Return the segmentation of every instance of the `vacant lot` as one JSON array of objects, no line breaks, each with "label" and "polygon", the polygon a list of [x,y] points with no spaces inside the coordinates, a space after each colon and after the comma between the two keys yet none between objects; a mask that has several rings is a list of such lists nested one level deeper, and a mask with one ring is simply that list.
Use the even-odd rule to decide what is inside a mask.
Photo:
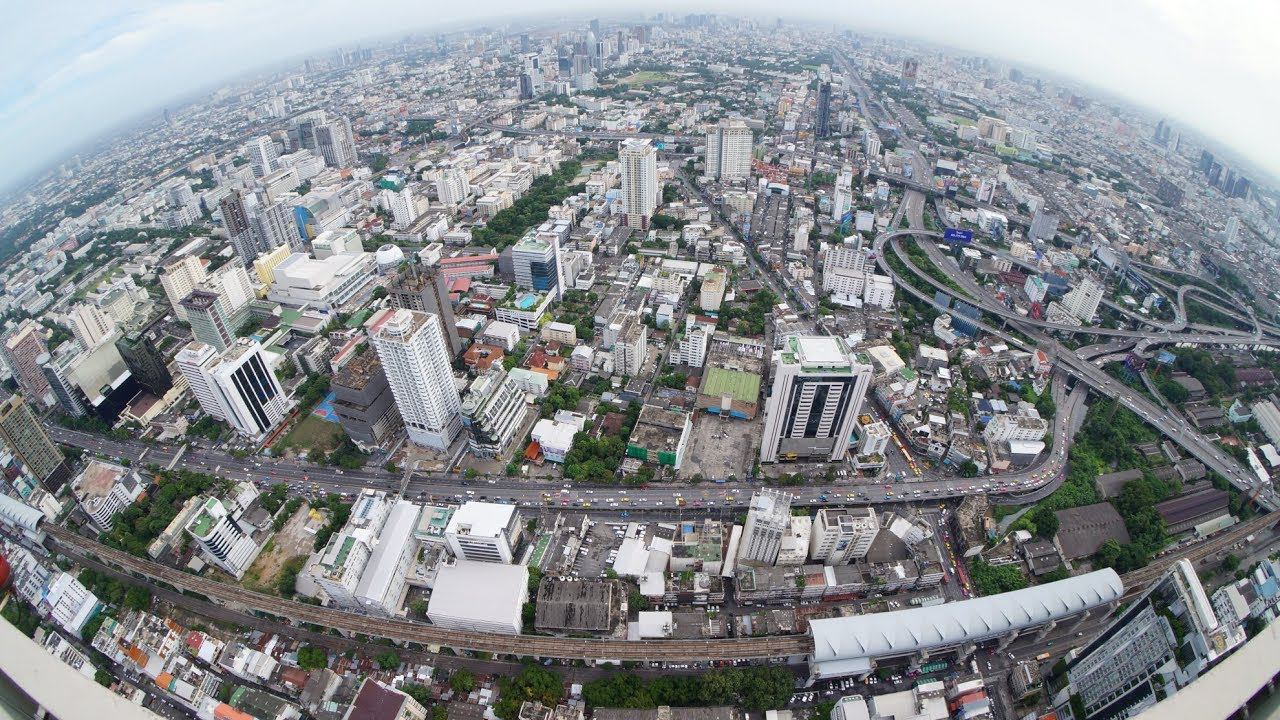
[{"label": "vacant lot", "polygon": [[300,556],[304,558],[311,553],[314,535],[305,530],[309,520],[310,509],[304,503],[266,545],[255,561],[245,573],[242,583],[246,588],[262,592],[276,593],[276,583],[279,574],[289,560]]},{"label": "vacant lot", "polygon": [[732,476],[744,479],[758,457],[760,436],[763,426],[763,412],[753,420],[723,419],[714,415],[698,413],[695,419],[691,437],[679,475],[684,479],[699,475],[707,480],[726,479]]},{"label": "vacant lot", "polygon": [[309,414],[299,422],[276,445],[276,450],[293,449],[300,452],[307,450],[312,457],[317,453],[326,453],[338,447],[344,436],[343,430],[339,424],[328,422],[313,414]]}]

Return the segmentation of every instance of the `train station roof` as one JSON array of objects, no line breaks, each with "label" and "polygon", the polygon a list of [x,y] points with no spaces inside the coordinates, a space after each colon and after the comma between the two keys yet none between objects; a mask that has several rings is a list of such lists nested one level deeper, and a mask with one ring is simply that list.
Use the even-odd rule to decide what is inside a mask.
[{"label": "train station roof", "polygon": [[1123,582],[1114,570],[1106,569],[1059,581],[1001,594],[932,606],[855,616],[812,620],[809,628],[814,639],[813,670],[816,677],[835,677],[865,671],[872,659],[908,656],[921,651],[952,647],[983,641],[1065,618],[1119,599],[1124,593]]}]

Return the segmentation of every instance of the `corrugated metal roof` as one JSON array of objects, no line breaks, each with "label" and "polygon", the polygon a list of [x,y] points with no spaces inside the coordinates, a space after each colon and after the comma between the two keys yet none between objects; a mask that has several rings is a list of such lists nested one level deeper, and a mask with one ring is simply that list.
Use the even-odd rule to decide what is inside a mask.
[{"label": "corrugated metal roof", "polygon": [[[933,606],[857,616],[811,620],[810,626],[815,645],[812,662],[833,671],[859,663],[861,659],[901,656],[932,648],[952,646],[998,636],[1064,618],[1118,599],[1123,595],[1123,583],[1114,570],[1106,569],[1059,581],[1002,594]],[[820,667],[819,676],[831,676],[838,672],[823,672]]]}]

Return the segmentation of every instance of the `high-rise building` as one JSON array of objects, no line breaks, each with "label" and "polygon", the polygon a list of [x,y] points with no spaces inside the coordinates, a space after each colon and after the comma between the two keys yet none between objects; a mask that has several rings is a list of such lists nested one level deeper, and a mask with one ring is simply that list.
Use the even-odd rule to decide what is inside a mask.
[{"label": "high-rise building", "polygon": [[872,507],[852,510],[833,508],[819,508],[812,526],[809,551],[811,559],[830,565],[843,565],[865,557],[879,531],[880,526],[878,517]]},{"label": "high-rise building", "polygon": [[180,320],[187,321],[186,309],[181,306],[181,302],[201,283],[206,279],[206,274],[199,258],[189,255],[172,260],[165,265],[160,277],[160,281],[176,317]]},{"label": "high-rise building", "polygon": [[1240,221],[1239,217],[1234,215],[1228,218],[1224,231],[1224,243],[1229,246],[1238,242],[1239,238]]},{"label": "high-rise building", "polygon": [[206,344],[194,341],[177,353],[176,362],[205,413],[226,422],[241,434],[256,440],[265,436],[285,418],[292,407],[278,380],[268,366],[261,347],[256,341],[247,338],[238,340],[221,353]]},{"label": "high-rise building", "polygon": [[1219,618],[1189,560],[1181,558],[1142,595],[1128,604],[1110,626],[1084,645],[1066,666],[1067,690],[1059,695],[1066,701],[1060,708],[1072,707],[1074,720],[1103,720],[1132,717],[1194,681],[1245,641],[1246,632],[1236,618]]},{"label": "high-rise building", "polygon": [[205,499],[196,512],[186,524],[185,529],[206,557],[220,569],[240,580],[258,554],[260,547],[252,538],[252,528],[248,529],[232,515],[221,501],[213,497]]},{"label": "high-rise building", "polygon": [[615,339],[612,345],[612,351],[615,372],[635,378],[641,374],[648,355],[648,328],[634,311],[625,311],[616,323],[616,332],[609,332]]},{"label": "high-rise building", "polygon": [[660,191],[657,175],[657,156],[656,149],[648,139],[629,139],[624,141],[618,154],[621,167],[622,200],[629,227],[647,229],[651,218],[659,203]]},{"label": "high-rise building", "polygon": [[432,314],[402,309],[384,309],[372,317],[366,324],[369,336],[378,353],[410,440],[416,444],[440,450],[448,449],[461,431],[460,402],[451,369],[447,345],[439,322]]},{"label": "high-rise building", "polygon": [[218,294],[208,290],[199,289],[192,292],[179,304],[184,310],[192,329],[193,336],[197,341],[211,346],[220,351],[229,347],[236,337],[235,332],[230,323]]},{"label": "high-rise building", "polygon": [[1064,310],[1083,322],[1090,322],[1096,313],[1103,297],[1103,287],[1097,282],[1087,277],[1082,279],[1078,285],[1063,296],[1061,304]]},{"label": "high-rise building", "polygon": [[259,246],[259,252],[264,253],[283,246],[289,247],[293,252],[305,252],[305,245],[298,231],[293,214],[292,205],[285,202],[276,202],[260,208],[254,215],[252,219],[254,234]]},{"label": "high-rise building", "polygon": [[737,563],[745,565],[771,566],[775,564],[782,544],[783,536],[790,530],[791,518],[790,508],[792,496],[782,491],[765,488],[755,492],[752,497],[738,548]]},{"label": "high-rise building", "polygon": [[753,145],[753,132],[742,120],[721,119],[716,125],[709,125],[706,130],[706,163],[705,176],[726,181],[744,180],[750,177]]},{"label": "high-rise building", "polygon": [[403,428],[403,424],[383,368],[376,352],[367,351],[349,361],[333,378],[331,386],[334,393],[333,407],[341,425],[351,439],[364,451],[371,451],[396,437]]},{"label": "high-rise building", "polygon": [[394,229],[400,229],[408,228],[418,216],[417,208],[411,191],[407,187],[397,191],[385,189],[380,192],[381,202],[392,215]]},{"label": "high-rise building", "polygon": [[832,219],[841,224],[845,215],[851,212],[853,208],[853,192],[852,188],[853,172],[851,167],[845,165],[836,177],[832,207]]},{"label": "high-rise building", "polygon": [[239,191],[233,190],[218,203],[222,215],[224,228],[232,245],[243,264],[251,263],[258,254],[258,242],[254,235],[253,228],[243,197]]},{"label": "high-rise building", "polygon": [[1166,178],[1162,177],[1157,187],[1156,196],[1162,203],[1171,207],[1176,207],[1180,205],[1184,195],[1184,190],[1176,183]]},{"label": "high-rise building", "polygon": [[831,82],[819,80],[815,125],[815,137],[820,139],[828,137],[830,133],[830,116]]},{"label": "high-rise building", "polygon": [[48,437],[38,419],[20,395],[12,395],[0,404],[0,440],[51,493],[56,493],[70,476],[70,468],[62,452]]},{"label": "high-rise building", "polygon": [[873,373],[871,366],[853,354],[842,338],[819,336],[791,336],[783,340],[782,349],[773,351],[773,381],[766,400],[766,414],[761,449],[761,462],[773,462],[780,459],[819,458],[831,461],[841,461],[847,452],[859,412]]},{"label": "high-rise building", "polygon": [[462,350],[461,342],[456,325],[456,321],[444,276],[437,264],[421,265],[416,255],[411,258],[396,280],[387,286],[389,299],[392,307],[428,313],[436,318],[446,339],[450,357],[456,357]]},{"label": "high-rise building", "polygon": [[544,238],[530,235],[523,238],[512,247],[512,262],[517,286],[559,296],[562,290],[560,260],[558,249],[558,237]]},{"label": "high-rise building", "polygon": [[469,501],[462,504],[451,517],[444,531],[445,542],[457,560],[511,564],[514,560],[514,550],[518,545],[523,526],[521,514],[514,505]]},{"label": "high-rise building", "polygon": [[1029,237],[1048,241],[1053,239],[1057,231],[1057,227],[1059,222],[1058,214],[1049,212],[1045,208],[1041,207],[1036,210],[1033,216],[1031,226],[1028,233]]},{"label": "high-rise building", "polygon": [[244,148],[255,177],[262,178],[279,169],[278,156],[274,143],[269,136],[263,135],[250,140]]},{"label": "high-rise building", "polygon": [[142,329],[119,337],[115,342],[117,349],[133,377],[149,392],[158,397],[163,397],[172,387],[172,377],[164,357],[151,334]]},{"label": "high-rise building", "polygon": [[87,350],[92,348],[111,337],[116,331],[116,324],[114,319],[92,304],[81,302],[73,306],[69,314],[69,320],[73,334],[81,347]]},{"label": "high-rise building", "polygon": [[106,533],[112,528],[116,515],[131,505],[143,492],[146,486],[136,471],[114,463],[92,459],[71,484],[72,493],[81,507],[97,529]]},{"label": "high-rise building", "polygon": [[525,417],[525,389],[507,374],[501,364],[494,364],[473,382],[461,400],[460,411],[463,426],[469,431],[469,446],[474,455],[481,458],[497,458],[510,447],[516,432]]},{"label": "high-rise building", "polygon": [[20,391],[28,398],[42,406],[48,406],[51,401],[49,384],[42,367],[50,358],[42,327],[32,319],[24,319],[19,326],[6,337],[0,349],[5,362],[13,373]]},{"label": "high-rise building", "polygon": [[453,206],[462,203],[467,197],[469,193],[469,185],[466,173],[458,168],[449,168],[442,171],[439,178],[435,182],[435,187],[438,198],[443,205]]},{"label": "high-rise building", "polygon": [[335,168],[346,168],[354,166],[357,160],[354,138],[349,119],[344,117],[339,117],[325,123],[314,125],[315,144],[327,166]]}]

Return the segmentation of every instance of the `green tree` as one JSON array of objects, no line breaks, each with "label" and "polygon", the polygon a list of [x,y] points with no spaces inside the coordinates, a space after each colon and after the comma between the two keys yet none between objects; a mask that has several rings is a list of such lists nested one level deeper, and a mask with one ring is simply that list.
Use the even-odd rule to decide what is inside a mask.
[{"label": "green tree", "polygon": [[387,671],[391,671],[396,669],[401,665],[401,660],[398,654],[394,651],[387,651],[375,657],[375,661],[382,670]]},{"label": "green tree", "polygon": [[150,607],[152,598],[151,593],[143,587],[131,586],[126,593],[123,605],[130,610],[141,611]]},{"label": "green tree", "polygon": [[465,668],[459,668],[453,672],[449,680],[450,687],[455,694],[466,695],[476,688],[476,680],[474,674],[469,670]]},{"label": "green tree", "polygon": [[98,684],[104,687],[110,687],[115,682],[115,678],[113,674],[101,668],[97,668],[95,671],[94,678]]},{"label": "green tree", "polygon": [[303,646],[298,651],[298,664],[300,668],[307,670],[321,669],[328,665],[328,652],[323,648],[315,646]]}]

